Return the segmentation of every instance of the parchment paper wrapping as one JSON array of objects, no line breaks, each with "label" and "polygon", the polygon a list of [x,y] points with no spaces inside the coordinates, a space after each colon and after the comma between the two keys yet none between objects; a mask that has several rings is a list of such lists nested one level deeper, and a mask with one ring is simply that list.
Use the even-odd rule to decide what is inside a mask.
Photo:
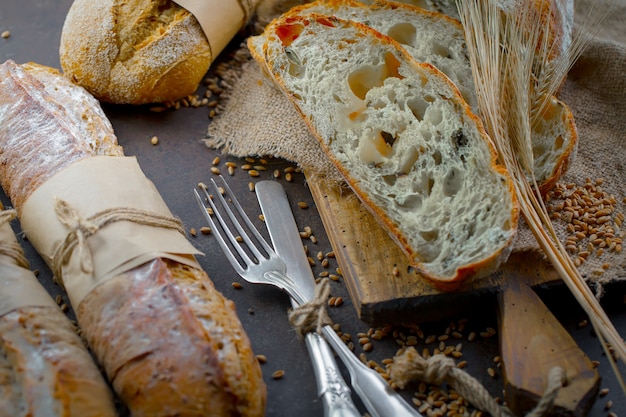
[{"label": "parchment paper wrapping", "polygon": [[[18,308],[40,306],[45,306],[58,307],[52,298],[44,288],[38,281],[32,271],[16,264],[15,259],[4,255],[0,255],[0,317]],[[0,245],[19,245],[9,222],[0,223]]]},{"label": "parchment paper wrapping", "polygon": [[210,45],[212,56],[216,57],[224,49],[237,33],[248,22],[260,0],[174,0],[174,2],[191,12],[198,21],[204,32]]},{"label": "parchment paper wrapping", "polygon": [[[151,181],[146,178],[134,157],[115,157],[101,156],[82,160],[59,172],[35,191],[24,205],[21,218],[21,226],[29,240],[48,265],[52,265],[53,254],[58,245],[63,242],[70,231],[58,220],[54,207],[55,201],[61,199],[67,202],[85,219],[108,208],[122,207],[143,210],[169,217],[173,216]],[[62,268],[64,285],[73,307],[77,308],[84,297],[98,284],[155,258],[164,257],[199,268],[194,256],[199,253],[183,235],[176,230],[142,225],[128,221],[120,221],[106,225],[87,240],[94,267],[93,274],[86,274],[80,267],[80,251],[74,251],[67,265]]]},{"label": "parchment paper wrapping", "polygon": [[[626,195],[626,167],[624,161],[626,146],[626,9],[626,0],[614,0],[611,12],[603,22],[598,33],[590,43],[569,74],[559,97],[570,106],[575,117],[579,135],[579,146],[577,158],[562,182],[583,185],[586,179],[604,179],[603,189],[617,198],[616,213],[626,211],[623,199]],[[218,116],[209,125],[205,144],[236,156],[272,155],[298,163],[305,171],[323,175],[333,181],[341,182],[341,176],[325,155],[291,104],[264,75],[254,61],[244,59],[242,64],[228,75],[226,81],[232,88],[227,92],[228,100],[223,102]],[[581,272],[588,280],[597,284],[626,279],[626,250],[619,253],[607,253],[597,258],[590,257],[581,267]],[[575,33],[590,29],[582,23],[592,8],[600,10],[608,1],[580,0],[575,2]],[[540,250],[532,234],[522,220],[514,247],[515,251]],[[569,233],[564,222],[554,222],[561,240],[565,240]],[[611,265],[602,275],[593,274],[604,264]],[[245,44],[240,55],[246,55]]]}]

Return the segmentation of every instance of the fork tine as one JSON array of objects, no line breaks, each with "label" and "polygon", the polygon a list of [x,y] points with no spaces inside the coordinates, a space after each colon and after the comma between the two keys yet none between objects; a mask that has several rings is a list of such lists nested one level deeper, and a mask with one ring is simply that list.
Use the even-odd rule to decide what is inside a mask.
[{"label": "fork tine", "polygon": [[[227,194],[229,195],[232,202],[240,217],[244,222],[246,226],[263,249],[267,255],[263,254],[258,250],[257,245],[253,243],[246,232],[237,220],[237,218],[224,198],[221,193],[217,193],[220,202],[226,210],[230,218],[240,234],[249,247],[255,254],[258,258],[262,257],[266,259],[271,256],[273,249],[267,242],[253,224],[245,212],[229,186],[221,175],[219,177]],[[213,177],[211,180],[219,192],[219,189]]]},{"label": "fork tine", "polygon": [[[207,212],[207,208],[204,203],[202,198],[195,188],[194,193],[205,218],[209,223],[211,227],[215,232],[214,234],[217,239],[219,244],[227,258],[237,272],[241,274],[245,272],[244,268],[241,266],[240,262],[234,255],[230,247],[224,238],[222,233],[217,226],[211,215]],[[213,205],[212,203],[209,195],[205,189],[203,190],[207,200],[213,209]],[[224,229],[228,233],[229,233],[228,229]],[[232,245],[237,248],[236,244]],[[212,210],[215,212],[215,209]]]}]

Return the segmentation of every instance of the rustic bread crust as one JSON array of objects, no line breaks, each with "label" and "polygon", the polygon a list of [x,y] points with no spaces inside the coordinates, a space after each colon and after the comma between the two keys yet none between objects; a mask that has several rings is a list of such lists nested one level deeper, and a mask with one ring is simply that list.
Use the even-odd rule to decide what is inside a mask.
[{"label": "rustic bread crust", "polygon": [[0,318],[0,415],[17,417],[25,415],[34,416],[52,415],[60,417],[113,417],[117,415],[114,404],[112,394],[86,348],[68,319],[57,307],[24,307],[6,314]]},{"label": "rustic bread crust", "polygon": [[[259,365],[251,349],[250,342],[230,302],[215,289],[203,270],[158,258],[95,287],[74,309],[84,335],[116,392],[134,416],[236,416],[259,417],[264,415],[266,390]],[[10,103],[0,109],[0,181],[19,214],[23,204],[38,186],[73,162],[99,155],[115,157],[123,154],[96,100],[76,103],[77,89],[87,96],[83,89],[51,69],[33,64],[22,68],[11,61],[0,65],[0,74],[10,74],[0,80],[0,103]],[[67,113],[92,114],[95,107],[99,109],[97,113],[102,119],[93,129],[74,125],[84,123],[90,118],[71,119]],[[33,161],[22,159],[22,151],[35,148],[39,157]],[[64,88],[48,88],[49,77]],[[35,113],[39,117],[27,117]]]},{"label": "rustic bread crust", "polygon": [[177,100],[194,93],[209,67],[213,58],[211,48],[202,29],[194,16],[171,0],[134,0],[130,1],[112,0],[93,1],[89,0],[75,0],[68,13],[63,27],[60,46],[60,60],[64,73],[76,83],[84,87],[100,101],[121,104],[144,104]]}]

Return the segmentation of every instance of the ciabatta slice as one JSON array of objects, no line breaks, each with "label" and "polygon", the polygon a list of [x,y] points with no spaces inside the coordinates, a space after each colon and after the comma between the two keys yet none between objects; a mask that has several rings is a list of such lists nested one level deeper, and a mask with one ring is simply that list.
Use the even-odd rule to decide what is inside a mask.
[{"label": "ciabatta slice", "polygon": [[[471,66],[465,41],[463,27],[459,21],[437,12],[431,12],[419,7],[394,1],[376,0],[369,6],[357,0],[318,0],[292,9],[289,13],[293,15],[297,14],[314,13],[330,15],[363,23],[399,42],[415,60],[431,64],[446,74],[455,84],[474,112],[478,114],[478,102],[472,76]],[[568,169],[576,153],[578,136],[574,118],[568,106],[553,97],[547,110],[539,123],[533,127],[532,138],[534,160],[535,158],[534,175],[542,193],[547,193]]]},{"label": "ciabatta slice", "polygon": [[497,164],[495,150],[480,121],[473,113],[452,82],[432,65],[418,63],[396,42],[365,25],[333,17],[311,14],[307,15],[290,15],[269,25],[262,38],[250,39],[252,54],[269,73],[302,115],[323,149],[341,172],[355,193],[405,251],[411,264],[438,287],[444,289],[456,288],[467,279],[488,274],[508,257],[518,218],[518,208],[510,177],[505,169]]}]

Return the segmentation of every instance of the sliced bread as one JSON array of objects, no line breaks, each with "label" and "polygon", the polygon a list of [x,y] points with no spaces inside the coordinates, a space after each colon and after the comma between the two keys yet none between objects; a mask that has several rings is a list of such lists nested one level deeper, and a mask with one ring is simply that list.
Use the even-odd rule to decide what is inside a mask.
[{"label": "sliced bread", "polygon": [[483,276],[493,271],[508,257],[518,218],[518,208],[510,177],[505,169],[497,164],[495,150],[480,121],[472,112],[454,84],[442,73],[429,64],[416,62],[397,42],[365,25],[353,21],[316,14],[305,15],[290,14],[268,26],[264,34],[250,40],[252,54],[272,77],[301,114],[323,149],[341,172],[355,193],[406,253],[411,264],[440,289],[454,289],[467,279]]},{"label": "sliced bread", "polygon": [[[463,28],[460,22],[440,13],[428,11],[422,8],[393,1],[375,0],[369,7],[357,0],[318,0],[292,9],[289,13],[293,15],[297,14],[314,13],[330,15],[363,23],[399,42],[415,60],[431,64],[444,73],[453,81],[474,112],[478,114],[478,104],[472,76],[472,72],[465,41]],[[533,127],[532,141],[535,161],[534,175],[541,192],[545,194],[550,190],[567,170],[576,154],[578,135],[573,115],[566,104],[552,97],[549,106],[538,124]],[[252,45],[258,49],[259,45]]]}]

